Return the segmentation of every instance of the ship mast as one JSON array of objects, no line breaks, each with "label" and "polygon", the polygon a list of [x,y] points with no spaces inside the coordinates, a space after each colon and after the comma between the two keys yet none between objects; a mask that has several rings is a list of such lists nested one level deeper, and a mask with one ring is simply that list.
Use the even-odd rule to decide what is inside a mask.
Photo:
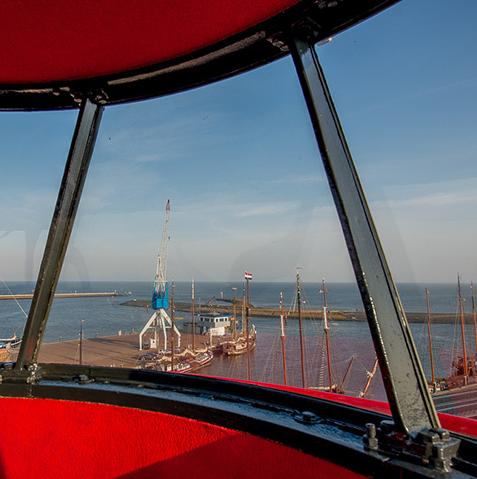
[{"label": "ship mast", "polygon": [[195,354],[195,336],[196,332],[195,317],[195,283],[194,279],[192,279],[191,292],[191,306],[192,326],[192,350]]},{"label": "ship mast", "polygon": [[337,392],[339,392],[343,394],[345,393],[344,388],[348,377],[351,371],[352,366],[355,359],[355,355],[351,356],[351,357],[347,367],[345,373],[339,386],[337,386]]},{"label": "ship mast", "polygon": [[366,383],[363,389],[359,394],[359,397],[364,398],[366,395],[368,391],[373,379],[376,374],[378,366],[378,360],[376,356],[375,361],[373,367],[371,371],[372,372],[367,371],[367,378]]},{"label": "ship mast", "polygon": [[474,356],[477,361],[477,313],[476,309],[475,292],[474,284],[475,283],[471,282],[472,302],[472,315],[474,327]]},{"label": "ship mast", "polygon": [[298,312],[299,329],[300,349],[301,369],[302,387],[306,389],[305,359],[304,341],[303,332],[302,316],[301,305],[301,299],[300,278],[299,271],[296,274],[296,296]]},{"label": "ship mast", "polygon": [[332,392],[332,380],[331,361],[331,357],[329,337],[328,311],[327,298],[327,291],[324,278],[322,281],[323,306],[323,324],[325,339],[327,355],[328,378],[329,380],[329,391]]},{"label": "ship mast", "polygon": [[431,382],[434,386],[435,382],[435,369],[433,355],[433,345],[432,341],[431,322],[431,312],[430,293],[427,287],[425,290],[426,303],[427,313],[427,321],[428,339],[428,343],[429,357],[431,369]]},{"label": "ship mast", "polygon": [[251,373],[250,352],[250,329],[249,325],[250,311],[250,281],[252,278],[252,274],[248,272],[245,272],[246,290],[246,306],[245,310],[246,316],[246,334],[247,368],[247,379],[251,381]]},{"label": "ship mast", "polygon": [[79,343],[79,364],[82,365],[83,363],[83,326],[84,320],[81,320],[80,323]]},{"label": "ship mast", "polygon": [[461,336],[463,352],[463,364],[464,384],[467,384],[468,376],[468,370],[467,351],[465,337],[465,330],[464,311],[464,307],[463,300],[461,292],[460,276],[458,274],[458,296],[459,312],[461,328]]},{"label": "ship mast", "polygon": [[233,295],[233,340],[236,340],[237,334],[237,314],[236,299],[236,295],[237,287],[232,287]]},{"label": "ship mast", "polygon": [[280,316],[281,336],[280,334],[281,342],[282,355],[283,375],[283,384],[287,386],[287,376],[286,353],[286,343],[285,328],[284,311],[284,307],[283,292],[280,292]]},{"label": "ship mast", "polygon": [[[175,323],[175,307],[174,302],[175,284],[173,280],[172,282],[170,304],[170,312],[171,326],[174,331]],[[175,336],[172,332],[171,337],[171,373],[174,369],[174,365],[175,343]]]}]

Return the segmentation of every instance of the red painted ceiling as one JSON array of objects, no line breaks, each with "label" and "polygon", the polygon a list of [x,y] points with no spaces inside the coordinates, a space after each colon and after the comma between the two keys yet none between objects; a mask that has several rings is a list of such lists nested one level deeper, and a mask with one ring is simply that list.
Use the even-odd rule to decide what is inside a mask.
[{"label": "red painted ceiling", "polygon": [[275,15],[299,1],[297,0],[80,0],[3,0],[0,4],[0,17],[2,21],[0,32],[0,83],[7,84],[43,83],[58,80],[73,80],[117,73],[155,64],[188,54],[245,30]]}]

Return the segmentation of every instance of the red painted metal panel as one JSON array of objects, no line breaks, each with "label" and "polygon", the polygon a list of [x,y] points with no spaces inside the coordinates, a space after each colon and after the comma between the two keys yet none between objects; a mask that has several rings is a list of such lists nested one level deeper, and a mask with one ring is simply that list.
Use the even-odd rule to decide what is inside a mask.
[{"label": "red painted metal panel", "polygon": [[[298,393],[329,400],[359,408],[385,414],[391,415],[390,409],[388,403],[380,401],[365,399],[324,392],[305,390],[297,388],[286,388],[291,392],[298,392]],[[454,432],[468,436],[477,438],[477,420],[475,419],[440,413],[438,414],[442,427]]]},{"label": "red painted metal panel", "polygon": [[293,449],[249,434],[197,421],[156,412],[100,404],[44,399],[0,398],[0,421],[2,425],[3,439],[0,444],[0,477],[17,478],[33,477],[82,478],[101,478],[118,477],[132,479],[158,477],[207,477],[207,479],[242,478],[276,479],[282,477],[306,479],[313,479],[337,477],[353,479],[363,477],[344,468]]},{"label": "red painted metal panel", "polygon": [[266,20],[298,2],[298,0],[184,0],[178,1],[162,0],[6,0],[0,3],[0,17],[2,21],[0,32],[1,57],[0,70],[0,83],[9,84],[41,83],[57,80],[81,79],[127,71],[172,59],[211,45],[254,26]]},{"label": "red painted metal panel", "polygon": [[[377,412],[391,416],[389,405],[387,402],[349,396],[339,394],[287,386],[272,384],[242,380],[234,381],[258,385],[259,386],[291,392],[317,398],[324,399],[362,409]],[[464,435],[477,438],[477,420],[443,413],[438,414],[442,427],[454,432]]]}]

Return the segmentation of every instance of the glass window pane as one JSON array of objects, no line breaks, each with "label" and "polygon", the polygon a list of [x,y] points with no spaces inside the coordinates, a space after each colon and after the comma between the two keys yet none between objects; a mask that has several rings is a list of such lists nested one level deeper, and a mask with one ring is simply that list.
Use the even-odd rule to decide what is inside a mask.
[{"label": "glass window pane", "polygon": [[[344,242],[292,60],[287,58],[238,77],[195,90],[155,100],[106,109],[60,283],[61,292],[83,292],[87,297],[55,298],[40,357],[44,361],[175,370],[280,384],[284,383],[280,313],[280,291],[283,298],[287,385],[360,394],[376,359]],[[167,246],[167,272],[169,303],[174,299],[174,314],[166,307],[166,342],[160,317],[155,318],[151,302],[157,257],[164,235]],[[366,395],[384,399],[380,378],[376,375]],[[247,329],[244,277],[250,272],[250,320]],[[323,277],[327,282],[327,322],[323,321]],[[151,327],[144,336],[141,351],[138,334],[152,316]],[[191,312],[192,280],[195,288],[195,336]],[[155,297],[156,307],[165,299],[161,282]],[[163,234],[168,199],[171,209],[167,232]],[[300,281],[300,303],[297,302],[296,273]],[[302,313],[302,341],[300,337],[298,303]],[[171,335],[170,318],[181,335]],[[330,356],[331,378],[327,369]]]},{"label": "glass window pane", "polygon": [[14,360],[18,351],[35,284],[62,175],[77,114],[73,111],[58,112],[24,113],[0,112],[0,160],[1,164],[0,187],[0,350],[0,360]]},{"label": "glass window pane", "polygon": [[[473,307],[471,284],[475,279],[476,266],[473,243],[477,232],[474,219],[477,203],[474,191],[477,171],[474,159],[476,148],[475,134],[477,94],[477,64],[473,56],[467,54],[467,45],[474,45],[477,34],[471,19],[475,17],[477,5],[472,1],[461,2],[457,11],[452,1],[404,2],[341,35],[328,44],[317,48],[374,216],[393,274],[398,286],[438,410],[468,416],[475,415],[476,322]],[[426,289],[428,290],[432,324],[428,335]],[[442,21],[445,17],[446,35],[442,35]],[[460,300],[457,282],[458,274],[461,282]],[[464,371],[464,354],[467,359],[467,371]],[[470,384],[466,389],[458,389],[466,382]]]}]

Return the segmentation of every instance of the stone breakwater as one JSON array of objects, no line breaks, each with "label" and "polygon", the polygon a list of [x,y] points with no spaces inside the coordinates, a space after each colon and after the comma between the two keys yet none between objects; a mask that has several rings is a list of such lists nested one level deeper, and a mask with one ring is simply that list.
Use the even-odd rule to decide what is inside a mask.
[{"label": "stone breakwater", "polygon": [[[331,310],[328,312],[330,321],[366,321],[365,313],[362,311],[345,311]],[[257,318],[271,318],[280,316],[279,308],[256,306],[250,306],[250,316]],[[196,313],[207,313],[214,312],[226,314],[233,314],[233,305],[201,305],[200,307],[196,304],[195,309]],[[441,324],[453,323],[456,318],[455,313],[433,313],[432,318],[432,323]],[[303,319],[323,319],[323,309],[305,309],[301,310]],[[427,314],[419,312],[406,312],[408,322],[415,323],[423,323],[427,321]],[[121,303],[121,305],[135,307],[150,308],[150,301],[139,299],[134,299]],[[175,302],[175,310],[183,312],[191,312],[191,303]],[[291,311],[285,310],[286,319],[297,319],[298,315],[297,311]],[[465,314],[465,321],[468,325],[473,324],[473,319],[471,314]],[[241,302],[237,300],[236,309],[237,315],[240,316],[241,312]]]},{"label": "stone breakwater", "polygon": [[[126,294],[116,291],[110,292],[81,292],[59,293],[55,293],[53,298],[75,298],[114,297],[123,296]],[[28,300],[33,298],[33,293],[24,293],[20,294],[6,294],[0,295],[0,301],[15,300]]]}]

